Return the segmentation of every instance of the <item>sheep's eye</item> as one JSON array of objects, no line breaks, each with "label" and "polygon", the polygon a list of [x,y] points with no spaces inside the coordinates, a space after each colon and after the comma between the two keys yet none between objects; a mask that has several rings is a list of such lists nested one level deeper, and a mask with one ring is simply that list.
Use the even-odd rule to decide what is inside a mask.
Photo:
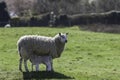
[{"label": "sheep's eye", "polygon": [[65,36],[60,36],[63,38],[65,38]]}]

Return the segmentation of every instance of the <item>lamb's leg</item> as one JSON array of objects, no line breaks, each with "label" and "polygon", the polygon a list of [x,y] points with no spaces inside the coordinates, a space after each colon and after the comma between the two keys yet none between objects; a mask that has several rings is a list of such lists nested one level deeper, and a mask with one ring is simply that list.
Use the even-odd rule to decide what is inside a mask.
[{"label": "lamb's leg", "polygon": [[24,60],[24,66],[26,71],[28,72],[29,71],[27,65],[27,60]]},{"label": "lamb's leg", "polygon": [[51,71],[54,71],[53,66],[53,60],[51,60]]},{"label": "lamb's leg", "polygon": [[46,71],[53,71],[53,62],[52,57],[49,57],[49,60],[45,63],[46,65]]},{"label": "lamb's leg", "polygon": [[39,71],[39,64],[34,65],[36,66],[36,71]]},{"label": "lamb's leg", "polygon": [[50,57],[51,67],[51,71],[54,71],[53,66],[53,61],[52,57]]},{"label": "lamb's leg", "polygon": [[22,60],[24,59],[20,58],[19,63],[19,70],[22,71]]}]

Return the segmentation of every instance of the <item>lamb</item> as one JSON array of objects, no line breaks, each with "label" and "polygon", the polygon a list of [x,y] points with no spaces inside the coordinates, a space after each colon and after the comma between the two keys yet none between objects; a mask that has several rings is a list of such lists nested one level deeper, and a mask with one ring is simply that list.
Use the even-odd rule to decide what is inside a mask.
[{"label": "lamb", "polygon": [[39,71],[39,64],[41,64],[42,63],[46,65],[46,71],[53,71],[52,64],[52,57],[50,56],[43,56],[31,55],[30,60],[32,64],[32,72],[33,70],[33,65],[35,65],[36,69],[36,71]]},{"label": "lamb", "polygon": [[17,43],[18,47],[18,52],[20,56],[19,66],[19,70],[22,71],[22,62],[24,59],[24,66],[26,71],[28,71],[27,62],[30,58],[32,54],[33,55],[42,56],[48,55],[46,56],[50,56],[53,58],[51,59],[58,58],[60,57],[62,52],[63,52],[65,45],[66,42],[67,44],[67,37],[68,33],[62,34],[64,33],[60,33],[58,34],[53,37],[40,36],[36,35],[29,35],[23,36],[19,39]]}]

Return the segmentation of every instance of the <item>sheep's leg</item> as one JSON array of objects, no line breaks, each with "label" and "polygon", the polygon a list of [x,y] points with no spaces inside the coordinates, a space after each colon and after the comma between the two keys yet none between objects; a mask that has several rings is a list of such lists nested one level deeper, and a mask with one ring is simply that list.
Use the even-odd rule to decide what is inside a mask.
[{"label": "sheep's leg", "polygon": [[36,71],[39,71],[39,64],[34,65],[36,66]]},{"label": "sheep's leg", "polygon": [[19,70],[22,71],[22,60],[24,59],[20,58],[19,63]]},{"label": "sheep's leg", "polygon": [[34,68],[33,70],[34,65],[32,64],[31,66],[33,72]]},{"label": "sheep's leg", "polygon": [[51,67],[51,62],[47,62],[49,63],[46,63],[46,71],[51,71],[52,69],[51,70],[52,65]]},{"label": "sheep's leg", "polygon": [[28,72],[29,71],[27,65],[27,60],[24,60],[24,66],[26,71]]}]

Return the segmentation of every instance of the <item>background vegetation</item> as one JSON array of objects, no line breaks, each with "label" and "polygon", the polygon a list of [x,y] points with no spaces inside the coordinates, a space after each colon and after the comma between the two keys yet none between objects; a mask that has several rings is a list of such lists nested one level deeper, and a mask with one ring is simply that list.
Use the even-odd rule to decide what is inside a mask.
[{"label": "background vegetation", "polygon": [[25,15],[31,15],[31,13],[34,14],[38,14],[54,11],[56,15],[57,14],[70,14],[70,15],[74,14],[78,14],[93,13],[107,12],[113,10],[120,10],[120,0],[11,0],[13,1],[9,0],[4,0],[7,2],[9,11],[14,11],[18,14],[22,16]]},{"label": "background vegetation", "polygon": [[[11,20],[7,21],[0,21],[0,23],[9,23],[13,26],[49,26],[69,26],[78,25],[85,24],[83,25],[94,24],[99,24],[97,23],[106,24],[120,24],[120,10],[119,12],[120,7],[119,5],[120,1],[118,0],[75,0],[77,1],[71,0],[26,0],[14,0],[10,1],[6,0],[8,10],[11,16]],[[2,15],[0,16],[1,20],[5,19],[6,16],[4,15],[3,17]],[[53,11],[53,14],[50,13]],[[3,14],[5,14],[4,12]],[[4,26],[3,24],[2,26]],[[5,9],[6,11],[6,8]]]},{"label": "background vegetation", "polygon": [[[120,63],[119,65],[120,57],[120,35],[118,34],[112,34],[115,32],[120,33],[120,26],[118,25],[112,24],[111,26],[111,23],[116,23],[116,21],[119,25],[120,5],[120,0],[5,0],[7,4],[9,13],[14,12],[21,17],[17,17],[13,18],[13,23],[16,24],[11,26],[13,26],[17,25],[18,26],[23,26],[19,28],[0,28],[0,43],[1,41],[0,48],[0,80],[38,80],[42,79],[49,80],[47,79],[56,80],[61,79],[66,80],[64,79],[71,80],[69,79],[82,80],[119,80],[120,78]],[[17,50],[17,46],[16,44],[18,39],[23,35],[31,34],[35,34],[47,36],[54,36],[54,35],[59,32],[67,32],[69,33],[68,40],[65,50],[60,58],[54,60],[54,66],[55,72],[45,72],[45,66],[41,64],[41,72],[21,72],[18,70],[19,56]],[[54,28],[52,27],[47,27],[50,20],[48,16],[51,11],[54,11],[57,16],[59,27]],[[103,21],[103,23],[107,23],[107,27],[106,25],[97,23],[98,24],[92,24],[92,25],[87,22],[95,21],[95,23],[98,21]],[[82,24],[80,23],[84,23],[88,25],[72,26],[74,25],[78,24],[76,25]],[[38,24],[42,26],[47,26],[45,27],[33,27]],[[111,34],[107,33],[94,33],[97,32],[112,32]],[[74,27],[65,27],[64,24],[68,26],[69,25]],[[30,20],[32,24],[27,24]],[[31,69],[30,62],[29,63],[29,69]],[[87,15],[89,13],[96,13],[94,14]],[[84,30],[89,30],[89,33],[88,31],[81,31]],[[2,21],[4,16],[1,17]],[[28,25],[27,26],[29,27],[22,27],[24,26]],[[44,13],[46,14],[44,15],[40,15]],[[28,26],[30,25],[34,26],[32,27]],[[115,10],[116,11],[111,11],[111,10]],[[76,15],[76,14],[80,14],[81,15]],[[91,31],[96,31],[94,32],[90,32]],[[61,27],[61,23],[63,27]],[[107,12],[110,11],[112,12]],[[103,13],[106,12],[108,13]]]},{"label": "background vegetation", "polygon": [[[25,79],[32,80],[41,80],[39,79],[46,80],[50,79],[53,80],[60,80],[58,79],[69,80],[71,79],[76,80],[119,80],[120,78],[120,63],[119,65],[120,57],[120,45],[120,35],[118,34],[99,33],[83,31],[80,30],[82,29],[77,26],[73,26],[75,27],[65,28],[56,28],[40,27],[14,28],[0,28],[0,43],[1,41],[0,48],[0,80],[27,80]],[[20,36],[30,34],[35,34],[49,36],[54,36],[54,35],[59,32],[67,32],[69,33],[68,38],[68,42],[66,45],[66,46],[65,50],[60,58],[54,60],[54,65],[55,73],[49,72],[30,72],[28,73],[24,72],[20,72],[18,69],[19,56],[17,51],[17,47],[16,43]],[[43,65],[41,65],[41,70],[43,71],[45,70],[45,66]],[[31,69],[30,62],[29,64],[29,69]]]}]

